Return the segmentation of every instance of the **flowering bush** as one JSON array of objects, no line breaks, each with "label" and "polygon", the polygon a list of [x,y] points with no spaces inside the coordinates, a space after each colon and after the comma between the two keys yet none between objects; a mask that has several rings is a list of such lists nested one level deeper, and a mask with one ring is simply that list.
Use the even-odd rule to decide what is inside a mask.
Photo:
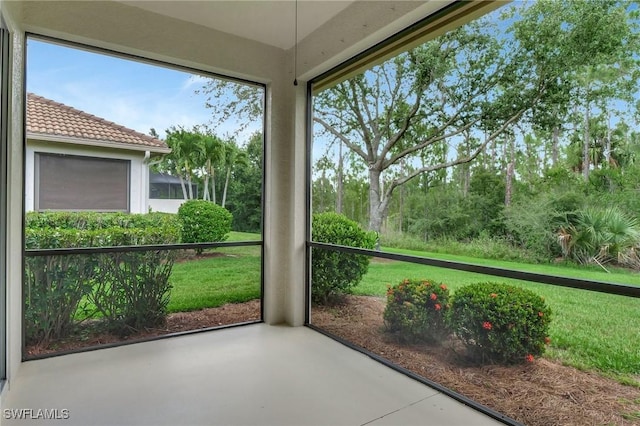
[{"label": "flowering bush", "polygon": [[446,285],[429,280],[412,280],[406,279],[396,285],[387,289],[387,303],[384,313],[384,320],[387,331],[396,335],[400,341],[411,342],[425,341],[431,343],[436,343],[447,337],[451,333],[445,322],[445,315],[450,307],[449,300],[449,292]]},{"label": "flowering bush", "polygon": [[551,318],[551,311],[542,297],[529,290],[500,283],[487,282],[472,284],[458,289],[452,299],[452,308],[448,313],[447,320],[454,333],[466,344],[472,356],[482,362],[511,364],[521,362],[534,362],[534,357],[544,354],[545,345],[549,343],[548,329]]}]

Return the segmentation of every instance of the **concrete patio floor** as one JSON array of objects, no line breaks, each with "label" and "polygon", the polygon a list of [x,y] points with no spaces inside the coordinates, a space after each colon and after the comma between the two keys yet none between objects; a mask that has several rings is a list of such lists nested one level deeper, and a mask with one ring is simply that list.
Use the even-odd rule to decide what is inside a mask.
[{"label": "concrete patio floor", "polygon": [[8,420],[4,410],[2,425],[197,425],[491,425],[500,423],[309,328],[257,324],[28,362],[23,365],[4,401],[4,409],[32,409],[35,416],[38,409],[57,409],[61,418],[67,409],[68,419],[52,420]]}]

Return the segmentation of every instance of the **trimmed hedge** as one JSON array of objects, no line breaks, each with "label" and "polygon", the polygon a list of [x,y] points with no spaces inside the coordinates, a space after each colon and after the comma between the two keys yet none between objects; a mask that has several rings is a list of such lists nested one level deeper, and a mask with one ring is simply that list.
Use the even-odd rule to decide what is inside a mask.
[{"label": "trimmed hedge", "polygon": [[[312,300],[317,303],[326,304],[334,301],[351,290],[354,286],[358,284],[368,269],[370,256],[343,253],[331,250],[313,249],[311,260],[312,272]],[[313,214],[312,231],[312,241],[360,248],[373,249],[378,236],[373,232],[367,232],[361,229],[359,224],[341,215],[332,212]]]},{"label": "trimmed hedge", "polygon": [[[69,335],[76,324],[76,319],[100,316],[105,320],[109,329],[123,334],[135,329],[158,325],[164,321],[171,286],[168,281],[175,257],[174,251],[160,251],[77,255],[26,256],[25,261],[25,299],[26,339],[28,343],[41,343]],[[129,215],[120,213],[66,212],[30,213],[26,215],[25,245],[27,249],[72,248],[159,244],[172,244],[180,241],[180,228],[175,216],[156,213],[145,215]]]},{"label": "trimmed hedge", "polygon": [[472,284],[458,289],[453,296],[451,309],[447,317],[453,331],[466,345],[471,355],[479,362],[506,364],[532,362],[536,356],[542,355],[548,342],[548,330],[552,312],[542,297],[529,290],[501,283],[487,282]]},{"label": "trimmed hedge", "polygon": [[[179,208],[177,215],[182,227],[182,243],[196,243],[219,242],[226,240],[231,230],[232,216],[228,210],[212,202],[204,200],[190,200],[183,203]],[[200,253],[201,249],[197,251]]]}]

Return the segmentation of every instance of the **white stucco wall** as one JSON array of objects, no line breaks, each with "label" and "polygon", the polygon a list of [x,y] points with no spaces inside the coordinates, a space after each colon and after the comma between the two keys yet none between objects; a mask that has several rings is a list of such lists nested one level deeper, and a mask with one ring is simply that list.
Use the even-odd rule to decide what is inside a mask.
[{"label": "white stucco wall", "polygon": [[149,198],[149,208],[154,212],[177,213],[179,208],[185,200],[183,199],[155,199]]},{"label": "white stucco wall", "polygon": [[25,155],[25,211],[35,211],[35,153],[43,153],[64,154],[80,156],[126,160],[130,162],[129,203],[130,213],[148,213],[148,167],[144,162],[144,152],[109,149],[104,149],[74,144],[64,144],[56,142],[48,142],[33,140],[28,140]]}]

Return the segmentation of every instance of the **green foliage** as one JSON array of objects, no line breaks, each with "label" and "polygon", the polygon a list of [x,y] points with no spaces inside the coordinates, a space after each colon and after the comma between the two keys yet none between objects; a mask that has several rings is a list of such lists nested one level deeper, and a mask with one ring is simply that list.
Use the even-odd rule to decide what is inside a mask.
[{"label": "green foliage", "polygon": [[517,261],[530,263],[534,261],[536,257],[534,253],[510,241],[503,237],[491,237],[482,232],[478,237],[467,241],[459,241],[454,238],[449,238],[443,237],[424,241],[414,237],[409,234],[387,234],[380,237],[382,247],[396,248],[430,252],[433,253],[446,253],[456,255],[470,256],[476,258]]},{"label": "green foliage", "polygon": [[[86,231],[98,230],[110,228],[137,229],[171,227],[177,227],[175,215],[157,212],[145,214],[109,213],[56,211],[44,211],[42,212],[28,212],[25,217],[25,226],[26,230],[43,229],[68,230],[72,229]],[[77,240],[67,242],[62,241],[57,245],[52,246],[46,245],[38,245],[26,248],[88,247]]]},{"label": "green foliage", "polygon": [[472,357],[482,363],[495,363],[506,364],[533,361],[533,357],[542,355],[548,342],[548,331],[551,318],[551,311],[542,297],[529,290],[501,283],[487,282],[468,285],[457,290],[452,299],[452,307],[448,314],[448,321],[453,331],[467,346]]},{"label": "green foliage", "polygon": [[[331,250],[313,249],[311,263],[312,271],[312,298],[314,302],[324,304],[334,301],[342,295],[349,292],[361,279],[368,269],[369,261],[369,256],[343,253]],[[339,214],[327,212],[313,215],[312,230],[312,241],[360,248],[373,249],[377,239],[376,233],[363,231],[358,224]]]},{"label": "green foliage", "polygon": [[473,229],[477,232],[485,231],[491,234],[502,234],[504,228],[502,216],[505,198],[505,184],[504,180],[501,176],[490,170],[481,169],[474,172],[471,176],[468,201],[465,206],[473,225]]},{"label": "green foliage", "polygon": [[169,282],[176,255],[175,251],[153,250],[155,251],[100,254],[96,256],[96,268],[99,274],[87,295],[87,300],[92,303],[96,310],[106,322],[108,329],[119,334],[124,335],[150,327],[156,327],[164,324],[172,286]]},{"label": "green foliage", "polygon": [[226,209],[211,202],[203,200],[190,200],[185,202],[180,206],[177,214],[182,226],[182,243],[194,243],[217,242],[226,240],[231,229],[232,215]]},{"label": "green foliage", "polygon": [[[77,316],[88,318],[98,313],[106,320],[110,329],[123,333],[130,329],[156,325],[164,320],[170,287],[168,282],[175,255],[170,251],[147,252],[113,253],[106,254],[29,256],[25,258],[25,297],[26,339],[28,343],[38,343],[66,336],[73,330]],[[159,214],[139,215],[128,215],[116,213],[97,213],[46,212],[26,214],[25,249],[73,248],[178,243],[180,235],[180,229],[174,215]]]},{"label": "green foliage", "polygon": [[408,234],[422,236],[425,241],[444,238],[463,239],[477,235],[481,230],[474,226],[472,208],[474,204],[455,188],[437,187],[426,191],[418,189],[410,192],[410,199],[413,203],[405,214],[409,219]]},{"label": "green foliage", "polygon": [[386,328],[388,332],[395,334],[400,341],[412,343],[423,341],[430,343],[438,343],[450,335],[450,331],[445,321],[446,313],[450,309],[449,298],[449,292],[446,285],[429,280],[413,280],[405,279],[400,283],[387,289],[387,304],[383,315]]},{"label": "green foliage", "polygon": [[638,259],[636,249],[640,242],[640,222],[636,219],[625,214],[614,206],[607,208],[586,208],[578,212],[567,228],[560,231],[558,238],[564,255],[581,263],[592,263],[601,264],[613,261],[623,264],[631,259],[631,266],[640,267],[633,261]]},{"label": "green foliage", "polygon": [[233,170],[233,177],[229,184],[229,191],[227,203],[225,207],[232,213],[233,218],[232,227],[235,231],[250,232],[260,232],[262,224],[262,203],[263,165],[263,138],[262,133],[258,132],[252,135],[246,147],[246,157],[248,164],[241,167],[235,167]]},{"label": "green foliage", "polygon": [[[74,317],[78,311],[82,311],[87,308],[82,302],[84,296],[91,290],[91,283],[95,276],[95,265],[90,257],[79,255],[71,256],[49,256],[25,257],[24,295],[25,301],[24,321],[25,329],[25,338],[27,344],[44,342],[69,335],[74,329]],[[67,241],[73,241],[69,237]]]},{"label": "green foliage", "polygon": [[504,213],[505,219],[505,226],[510,238],[519,246],[532,253],[532,260],[547,262],[556,258],[562,254],[560,247],[557,242],[557,233],[559,229],[567,226],[575,215],[584,204],[584,196],[573,191],[552,190],[548,192],[543,192],[537,195],[520,199],[512,204]]}]

